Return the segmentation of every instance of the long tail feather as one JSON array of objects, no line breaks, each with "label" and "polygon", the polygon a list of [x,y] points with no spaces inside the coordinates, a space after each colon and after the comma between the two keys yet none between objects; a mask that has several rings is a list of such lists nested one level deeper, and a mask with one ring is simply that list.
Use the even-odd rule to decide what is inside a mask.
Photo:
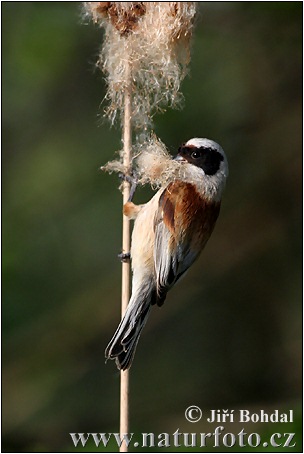
[{"label": "long tail feather", "polygon": [[151,305],[155,302],[156,292],[149,285],[146,291],[142,291],[132,296],[127,308],[126,312],[115,333],[105,351],[105,355],[106,359],[115,359],[118,370],[126,370],[131,366],[139,339],[142,331],[147,321],[151,309]]}]

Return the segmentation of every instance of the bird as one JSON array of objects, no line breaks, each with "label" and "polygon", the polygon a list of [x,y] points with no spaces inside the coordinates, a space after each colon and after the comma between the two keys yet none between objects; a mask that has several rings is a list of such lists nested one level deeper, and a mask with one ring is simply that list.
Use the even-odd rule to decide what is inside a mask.
[{"label": "bird", "polygon": [[123,212],[128,218],[135,220],[132,235],[130,255],[132,266],[132,294],[125,313],[105,351],[105,359],[115,360],[118,370],[125,370],[131,367],[139,339],[153,306],[162,306],[170,289],[174,286],[198,257],[205,246],[214,228],[220,209],[222,194],[228,175],[228,164],[226,156],[221,146],[212,140],[204,138],[192,138],[179,147],[177,155],[174,159],[181,167],[177,178],[160,188],[146,204],[136,205],[130,200],[124,205]]}]

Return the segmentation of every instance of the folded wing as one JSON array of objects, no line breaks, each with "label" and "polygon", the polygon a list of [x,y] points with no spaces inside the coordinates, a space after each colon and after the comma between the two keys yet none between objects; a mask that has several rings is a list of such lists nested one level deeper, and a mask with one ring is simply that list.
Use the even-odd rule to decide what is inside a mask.
[{"label": "folded wing", "polygon": [[155,233],[154,258],[155,269],[157,284],[158,305],[162,305],[168,291],[174,284],[188,269],[198,256],[208,240],[211,234],[218,216],[220,207],[220,203],[211,203],[206,202],[197,191],[194,185],[178,180],[169,184],[162,194],[159,200],[159,207],[155,219],[154,227]]}]

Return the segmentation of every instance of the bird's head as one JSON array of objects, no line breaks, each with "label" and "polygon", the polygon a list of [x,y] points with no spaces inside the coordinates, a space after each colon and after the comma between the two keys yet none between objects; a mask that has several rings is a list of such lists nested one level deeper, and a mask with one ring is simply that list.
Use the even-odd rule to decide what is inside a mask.
[{"label": "bird's head", "polygon": [[181,146],[175,159],[181,166],[185,166],[182,178],[193,183],[202,195],[209,200],[220,200],[222,192],[225,186],[226,180],[228,176],[228,164],[226,156],[220,145],[213,141],[205,138],[194,138],[189,140]]},{"label": "bird's head", "polygon": [[180,146],[175,160],[181,163],[188,163],[193,165],[202,169],[205,175],[213,176],[220,172],[224,173],[227,178],[228,174],[228,163],[224,152],[220,145],[211,140],[203,138],[193,138]]}]

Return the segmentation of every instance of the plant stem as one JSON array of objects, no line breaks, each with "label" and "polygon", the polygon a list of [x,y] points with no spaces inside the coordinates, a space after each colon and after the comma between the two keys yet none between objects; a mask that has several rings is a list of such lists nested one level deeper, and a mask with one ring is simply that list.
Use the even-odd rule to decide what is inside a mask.
[{"label": "plant stem", "polygon": [[[131,163],[132,133],[131,119],[132,111],[131,107],[132,101],[132,91],[130,66],[128,63],[126,77],[127,81],[127,85],[125,89],[124,98],[124,111],[123,134],[123,163],[126,173],[130,173]],[[121,437],[129,432],[129,370],[120,372],[120,435]],[[123,317],[127,307],[130,297],[130,261],[126,262],[122,262],[122,287],[121,310],[121,316]],[[123,253],[130,252],[130,220],[123,214],[122,235],[122,249]],[[130,183],[124,180],[123,189],[123,204],[125,204],[128,200],[130,192]],[[124,441],[120,448],[120,452],[127,452],[128,448]]]}]

